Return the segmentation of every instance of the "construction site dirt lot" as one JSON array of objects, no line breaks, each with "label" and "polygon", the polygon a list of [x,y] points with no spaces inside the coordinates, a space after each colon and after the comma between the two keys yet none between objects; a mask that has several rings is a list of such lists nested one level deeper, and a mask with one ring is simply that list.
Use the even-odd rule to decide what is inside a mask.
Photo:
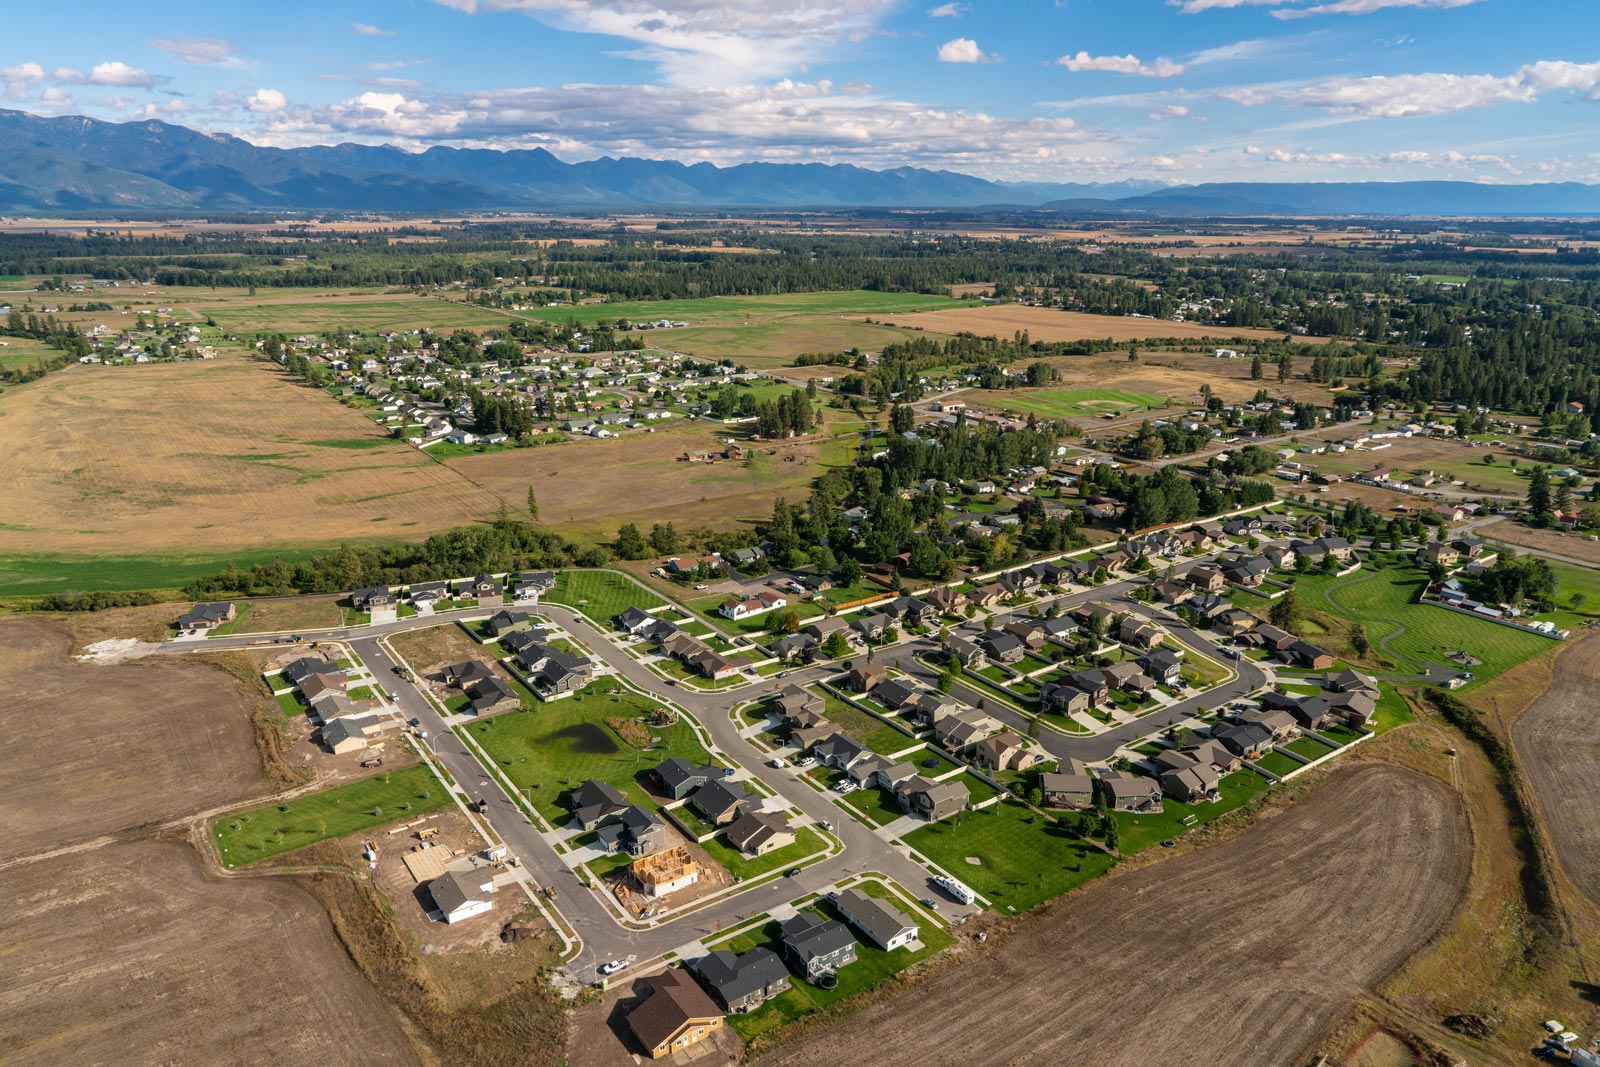
[{"label": "construction site dirt lot", "polygon": [[6,742],[0,746],[0,773],[12,786],[6,802],[7,853],[20,856],[166,820],[260,795],[269,789],[254,741],[248,701],[233,676],[214,666],[165,658],[99,666],[72,660],[73,641],[64,625],[41,617],[13,617],[0,620],[0,714],[6,721]]},{"label": "construction site dirt lot", "polygon": [[[1160,319],[1102,315],[1019,305],[998,305],[986,307],[951,309],[892,315],[880,320],[887,325],[945,334],[969,332],[982,336],[1011,337],[1016,331],[1027,331],[1032,340],[1051,342],[1108,339],[1115,341],[1133,341],[1151,338],[1192,338],[1280,340],[1286,335],[1280,331],[1219,326]],[[1296,339],[1305,343],[1319,343],[1327,339],[1306,337]]]},{"label": "construction site dirt lot", "polygon": [[[435,906],[423,883],[416,880],[404,859],[413,850],[425,851],[441,866],[484,848],[484,842],[459,811],[448,810],[429,816],[408,830],[373,831],[366,836],[378,849],[377,866],[372,872],[373,884],[395,906],[394,923],[431,952],[450,952],[499,944],[498,933],[510,912],[502,913],[502,907],[512,907],[521,896],[514,888],[496,894],[495,911],[462,923],[448,924],[428,919],[428,911]],[[366,862],[357,854],[360,842],[350,841],[353,866]],[[418,834],[434,831],[425,843]]]},{"label": "construction site dirt lot", "polygon": [[1531,783],[1546,827],[1565,873],[1590,900],[1600,904],[1600,802],[1592,788],[1595,764],[1600,758],[1600,740],[1595,732],[1596,689],[1600,684],[1600,634],[1591,634],[1571,645],[1557,657],[1551,682],[1544,694],[1516,720],[1512,733],[1516,753]]},{"label": "construction site dirt lot", "polygon": [[757,1062],[790,1067],[838,1063],[839,1039],[874,1050],[874,1064],[889,1067],[969,1061],[1011,1067],[1064,1064],[1271,1067],[1297,1063],[1331,1020],[1432,936],[1456,904],[1470,864],[1470,837],[1452,793],[1439,781],[1392,766],[1372,765],[1334,775],[1306,801],[1225,842],[1103,880],[1047,909],[973,961],[937,976],[906,996],[882,1002],[829,1030]]},{"label": "construction site dirt lot", "polygon": [[8,903],[0,922],[6,965],[0,969],[0,1013],[6,1020],[5,1062],[13,1067],[62,1067],[69,1064],[165,1067],[175,1064],[324,1067],[329,1064],[412,1065],[417,1059],[383,1001],[349,961],[318,901],[291,885],[265,878],[208,879],[188,844],[141,842],[119,844],[0,871],[0,891]]},{"label": "construction site dirt lot", "polygon": [[6,492],[0,495],[0,555],[36,553],[47,544],[53,553],[102,555],[214,553],[243,548],[258,557],[271,549],[383,538],[420,540],[434,531],[493,515],[500,501],[327,395],[294,382],[270,366],[235,357],[200,362],[121,367],[75,367],[8,391],[0,428],[0,445],[6,453]]}]

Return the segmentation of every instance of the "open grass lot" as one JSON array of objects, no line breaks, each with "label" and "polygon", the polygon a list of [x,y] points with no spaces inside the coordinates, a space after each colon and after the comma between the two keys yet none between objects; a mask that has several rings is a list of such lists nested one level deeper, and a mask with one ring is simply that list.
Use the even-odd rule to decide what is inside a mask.
[{"label": "open grass lot", "polygon": [[[1027,331],[1032,339],[1038,341],[1072,341],[1094,339],[1129,341],[1153,338],[1281,339],[1284,334],[1269,330],[1239,328],[1155,319],[1101,315],[1018,305],[1000,305],[929,311],[914,315],[897,315],[892,321],[893,325],[949,334],[971,332],[981,336],[1011,336],[1018,330]],[[1302,338],[1310,343],[1321,339]]]},{"label": "open grass lot", "polygon": [[[1449,788],[1433,778],[1391,767],[1372,766],[1339,773],[1304,802],[1225,842],[1103,879],[1038,916],[1010,942],[756,1061],[764,1067],[832,1067],[842,1045],[873,1050],[874,1067],[921,1067],[965,1056],[984,1064],[1094,1064],[1098,1067],[1143,1067],[1153,1062],[1268,1067],[1314,1061],[1308,1050],[1333,1019],[1429,940],[1455,907],[1471,866],[1471,835]],[[1080,976],[1064,1000],[1063,976]],[[981,1020],[982,1042],[974,1048],[974,1020]]]},{"label": "open grass lot", "polygon": [[[1447,651],[1464,649],[1483,662],[1471,669],[1480,682],[1553,647],[1552,640],[1416,601],[1427,581],[1425,572],[1411,565],[1393,565],[1340,578],[1317,575],[1300,576],[1296,584],[1298,602],[1305,610],[1330,612],[1339,619],[1361,622],[1375,653],[1394,663],[1396,670],[1421,672],[1428,664],[1448,665]],[[1334,653],[1348,653],[1347,636],[1338,630],[1325,640]]]},{"label": "open grass lot", "polygon": [[0,751],[0,772],[17,785],[6,802],[7,839],[14,854],[24,855],[183,816],[188,813],[247,801],[269,790],[252,734],[251,711],[274,714],[264,690],[245,690],[233,676],[218,667],[191,658],[157,657],[112,665],[94,665],[72,659],[76,643],[67,623],[44,615],[14,615],[0,619],[0,706],[9,709],[11,731]]},{"label": "open grass lot", "polygon": [[711,758],[688,724],[681,720],[670,727],[649,727],[649,737],[658,739],[639,749],[625,741],[605,723],[608,718],[636,719],[659,705],[655,701],[607,681],[599,681],[570,697],[529,710],[515,711],[459,728],[477,742],[547,821],[560,826],[570,818],[569,792],[590,778],[611,783],[635,801],[647,804],[651,798],[642,784],[658,764],[674,756],[703,764]]},{"label": "open grass lot", "polygon": [[224,816],[213,823],[213,836],[224,864],[230,868],[242,866],[322,841],[415,817],[449,804],[449,793],[425,765],[417,765],[317,792],[302,795],[281,803]]},{"label": "open grass lot", "polygon": [[239,616],[228,632],[239,634],[281,632],[308,629],[338,627],[342,621],[342,611],[337,602],[338,596],[310,596],[237,602]]},{"label": "open grass lot", "polygon": [[642,587],[630,578],[611,571],[566,570],[558,573],[554,589],[543,598],[549,601],[578,609],[603,627],[610,628],[617,616],[628,608],[655,609],[668,601]]},{"label": "open grass lot", "polygon": [[252,302],[235,301],[213,305],[200,300],[183,305],[203,317],[212,317],[221,327],[242,334],[261,332],[320,333],[348,328],[358,330],[407,330],[425,327],[436,330],[505,326],[511,316],[461,303],[433,297],[404,294],[390,296],[318,294],[310,298],[298,294],[285,299],[259,298]]},{"label": "open grass lot", "polygon": [[31,367],[60,356],[61,352],[42,341],[18,337],[5,337],[0,344],[0,371]]},{"label": "open grass lot", "polygon": [[890,755],[918,745],[918,741],[831,692],[815,687],[811,690],[823,696],[826,706],[825,714],[837,727],[866,747],[881,754]]},{"label": "open grass lot", "polygon": [[[905,331],[836,317],[833,313],[788,315],[775,321],[740,323],[652,332],[646,335],[652,345],[665,350],[686,353],[706,359],[733,359],[738,363],[757,368],[785,366],[801,354],[842,352],[849,349],[877,351],[908,336]],[[804,368],[834,374],[842,373],[845,368]]]},{"label": "open grass lot", "polygon": [[[150,557],[151,563],[133,570],[171,587],[183,574],[173,561],[222,556],[252,563],[344,541],[419,540],[437,530],[493,514],[500,500],[402,443],[385,439],[370,421],[318,391],[299,386],[268,365],[233,358],[197,363],[118,368],[76,367],[8,391],[0,435],[7,454],[7,491],[0,495],[0,556],[12,560],[0,581],[19,591],[48,591],[95,574],[52,568],[55,560]],[[128,588],[127,577],[109,587]]]},{"label": "open grass lot", "polygon": [[819,854],[827,847],[817,831],[808,826],[797,830],[795,842],[760,856],[748,857],[729,846],[720,836],[703,841],[700,846],[737,879],[746,880],[799,864],[811,857]]},{"label": "open grass lot", "polygon": [[1109,855],[1058,828],[1017,802],[1008,800],[981,811],[969,811],[950,819],[918,828],[904,837],[905,843],[946,870],[1000,908],[1023,911],[1105,873],[1114,863]]},{"label": "open grass lot", "polygon": [[[1220,784],[1221,800],[1214,803],[1186,804],[1167,798],[1163,800],[1163,811],[1158,814],[1137,814],[1121,812],[1115,814],[1118,830],[1118,850],[1130,856],[1164,840],[1178,838],[1191,829],[1217,819],[1245,805],[1267,790],[1270,784],[1266,778],[1246,767],[1222,777]],[[1195,823],[1186,824],[1185,819],[1195,818]]]},{"label": "open grass lot", "polygon": [[[753,1011],[728,1017],[728,1025],[747,1040],[825,1008],[878,985],[907,968],[949,947],[954,939],[940,927],[919,917],[921,948],[906,947],[888,953],[858,938],[856,962],[838,971],[838,987],[827,991],[794,977],[790,989]],[[782,955],[778,924],[774,922],[717,945],[741,953],[756,947],[766,947]],[[827,901],[819,901],[809,909],[829,918],[843,919]],[[895,900],[902,911],[908,911],[903,901]]]},{"label": "open grass lot", "polygon": [[[533,309],[518,313],[523,317],[563,323],[571,319],[582,325],[621,318],[643,323],[664,319],[688,322],[691,327],[710,325],[742,325],[801,315],[872,315],[968,307],[968,302],[945,297],[916,294],[853,290],[758,296],[723,296],[695,299],[608,303]],[[681,330],[653,330],[643,335],[660,347],[672,347]]]},{"label": "open grass lot", "polygon": [[154,1067],[180,1063],[243,1067],[268,1059],[281,1067],[319,1067],[340,1062],[408,1067],[418,1062],[400,1021],[354,964],[317,899],[281,878],[220,879],[204,871],[198,854],[185,843],[124,840],[88,852],[42,860],[0,873],[0,890],[10,904],[0,921],[0,943],[6,946],[6,966],[0,969],[0,1009],[6,1020],[6,1063],[12,1067],[55,1067],[69,1063]]},{"label": "open grass lot", "polygon": [[[1600,616],[1600,570],[1547,560],[1558,580],[1557,608],[1550,612],[1538,614],[1535,618],[1554,622],[1559,628],[1575,630]],[[1575,604],[1574,597],[1581,598]]]},{"label": "open grass lot", "polygon": [[1122,411],[1154,408],[1164,404],[1162,397],[1116,389],[1075,388],[1071,389],[1053,389],[1007,394],[1001,407],[1007,410],[1036,414],[1049,418],[1066,418],[1105,411]]},{"label": "open grass lot", "polygon": [[[674,420],[677,424],[609,439],[551,447],[526,448],[446,459],[444,466],[519,507],[531,484],[538,493],[542,523],[571,538],[611,541],[620,525],[633,521],[644,531],[657,522],[674,522],[680,531],[701,525],[717,529],[741,528],[770,517],[775,496],[803,499],[824,460],[845,461],[826,431],[819,436],[767,443],[742,461],[707,464],[676,462],[686,452],[723,447],[729,428],[701,421]],[[830,423],[857,420],[829,411]]]}]

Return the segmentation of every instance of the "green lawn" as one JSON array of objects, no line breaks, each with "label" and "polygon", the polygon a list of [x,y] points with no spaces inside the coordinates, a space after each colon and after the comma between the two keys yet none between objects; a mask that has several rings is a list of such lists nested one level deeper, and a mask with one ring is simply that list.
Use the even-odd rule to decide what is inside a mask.
[{"label": "green lawn", "polygon": [[1335,724],[1316,731],[1320,734],[1343,745],[1349,744],[1359,739],[1363,735],[1358,731],[1342,725]]},{"label": "green lawn", "polygon": [[316,553],[337,549],[337,544],[222,554],[122,555],[82,555],[47,553],[10,554],[0,560],[0,596],[39,596],[66,591],[179,590],[199,577],[219,573],[232,564],[243,570],[258,563],[268,564],[278,559],[291,564],[302,562]]},{"label": "green lawn", "polygon": [[1271,773],[1281,776],[1291,773],[1299,769],[1303,764],[1279,752],[1274,751],[1257,761],[1257,765]]},{"label": "green lawn", "polygon": [[906,735],[894,727],[880,720],[851,703],[842,699],[830,692],[822,689],[821,693],[826,703],[826,716],[841,730],[866,747],[881,754],[888,755],[912,747],[918,743],[916,739]]},{"label": "green lawn", "polygon": [[570,698],[539,705],[535,710],[520,710],[458,728],[476,741],[552,825],[563,825],[569,818],[568,798],[572,789],[591,777],[614,785],[636,802],[648,804],[649,798],[642,784],[659,763],[673,756],[704,764],[710,757],[688,724],[681,720],[670,727],[648,727],[650,735],[661,740],[638,750],[624,741],[604,722],[608,718],[635,719],[659,704],[607,679],[593,683]]},{"label": "green lawn", "polygon": [[[969,811],[945,821],[918,828],[904,838],[906,843],[1000,907],[1023,911],[1105,873],[1114,862],[1110,856],[1063,830],[1016,802],[1007,800],[982,811]],[[967,862],[969,857],[981,861],[976,865]]]},{"label": "green lawn", "polygon": [[224,863],[230,867],[238,867],[325,840],[344,836],[435,810],[449,804],[449,793],[424,765],[419,765],[291,799],[280,805],[271,805],[224,817],[213,823],[214,836]]},{"label": "green lawn", "polygon": [[[1394,662],[1397,671],[1421,671],[1429,664],[1450,665],[1444,654],[1462,648],[1483,662],[1472,670],[1479,683],[1554,646],[1549,639],[1416,601],[1427,580],[1425,572],[1411,565],[1393,565],[1341,578],[1318,575],[1302,575],[1296,584],[1297,600],[1303,610],[1329,612],[1343,619],[1360,621],[1376,654]],[[1323,642],[1337,655],[1348,653],[1346,636],[1340,632]]]},{"label": "green lawn", "polygon": [[[1554,561],[1548,561],[1558,581],[1555,610],[1534,616],[1535,619],[1552,621],[1558,628],[1575,630],[1600,615],[1600,571]],[[1582,598],[1576,606],[1572,602],[1574,594]]]},{"label": "green lawn", "polygon": [[747,857],[730,846],[720,837],[711,838],[700,845],[708,854],[727,869],[736,879],[748,880],[770,872],[795,866],[825,850],[826,844],[816,830],[806,825],[797,831],[795,842],[758,857]]},{"label": "green lawn", "polygon": [[846,796],[845,802],[863,815],[877,826],[885,826],[906,814],[899,806],[891,793],[887,790],[876,788],[862,788]]},{"label": "green lawn", "polygon": [[649,610],[666,602],[664,597],[641,587],[631,579],[612,571],[580,571],[560,571],[553,590],[545,595],[546,600],[580,609],[600,626],[609,628],[618,614],[631,606]]},{"label": "green lawn", "polygon": [[305,714],[310,710],[309,705],[304,702],[297,690],[293,690],[289,692],[277,694],[275,699],[286,719],[291,719]]},{"label": "green lawn", "polygon": [[[826,991],[794,977],[789,990],[751,1012],[729,1016],[727,1022],[746,1041],[870,989],[909,967],[942,951],[953,943],[953,937],[932,921],[913,916],[918,921],[921,931],[921,947],[913,951],[909,946],[887,953],[858,938],[856,962],[838,971],[838,986]],[[716,945],[740,953],[765,946],[782,956],[778,923],[774,922]],[[820,901],[808,909],[829,918],[843,920],[828,902]],[[901,911],[911,914],[904,901],[895,901]]]},{"label": "green lawn", "polygon": [[1062,419],[1107,411],[1137,410],[1162,406],[1165,402],[1163,398],[1149,394],[1113,389],[1087,388],[1045,390],[1010,394],[998,406],[1045,417]]},{"label": "green lawn", "polygon": [[1309,737],[1303,737],[1283,747],[1310,760],[1316,760],[1336,750],[1314,739]]},{"label": "green lawn", "polygon": [[[1162,813],[1155,814],[1116,813],[1119,851],[1130,856],[1162,841],[1179,837],[1190,829],[1216,819],[1239,808],[1267,789],[1270,783],[1262,776],[1246,767],[1223,777],[1219,785],[1222,799],[1214,803],[1208,802],[1192,805],[1164,798]],[[1192,817],[1198,820],[1189,826],[1184,821]]]}]

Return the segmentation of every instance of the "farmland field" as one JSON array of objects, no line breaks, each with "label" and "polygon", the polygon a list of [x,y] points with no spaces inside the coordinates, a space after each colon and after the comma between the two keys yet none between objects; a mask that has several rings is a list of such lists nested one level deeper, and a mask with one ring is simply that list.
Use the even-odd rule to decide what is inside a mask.
[{"label": "farmland field", "polygon": [[[1159,319],[1101,315],[1018,305],[999,305],[926,311],[915,314],[897,314],[889,324],[947,334],[970,332],[983,336],[1010,336],[1021,329],[1027,331],[1033,340],[1050,342],[1107,339],[1120,342],[1156,338],[1193,338],[1281,340],[1284,335],[1278,331],[1215,326]],[[1303,337],[1298,341],[1316,343],[1321,338]]]},{"label": "farmland field", "polygon": [[[968,302],[940,296],[857,290],[787,294],[770,296],[734,296],[652,301],[603,303],[530,309],[514,314],[562,324],[572,319],[582,325],[621,318],[648,323],[662,319],[688,322],[691,327],[713,325],[746,325],[755,321],[802,315],[873,315],[968,307]],[[650,331],[644,336],[665,347],[671,347],[678,330]]]},{"label": "farmland field", "polygon": [[507,325],[510,315],[440,298],[407,295],[391,296],[350,296],[318,295],[310,300],[303,295],[283,300],[261,299],[248,303],[210,304],[204,301],[185,302],[184,307],[203,317],[210,317],[223,328],[240,333],[270,332],[299,333],[325,332],[346,328],[371,331],[425,328],[448,331],[457,328],[482,328]]},{"label": "farmland field", "polygon": [[8,965],[0,970],[0,1011],[6,1019],[6,1063],[14,1067],[57,1067],[63,1063],[164,1067],[179,1063],[247,1067],[267,1061],[283,1067],[321,1067],[330,1063],[406,1066],[418,1063],[404,1033],[378,994],[352,963],[319,902],[301,890],[273,879],[222,880],[204,875],[197,855],[185,844],[123,841],[82,854],[54,858],[0,872],[0,889],[8,903],[0,928]]},{"label": "farmland field", "polygon": [[[982,1062],[1030,1067],[1063,1062],[1125,1067],[1171,1062],[1260,1067],[1299,1062],[1328,1022],[1431,937],[1455,905],[1470,865],[1471,842],[1450,790],[1436,780],[1397,768],[1372,766],[1335,775],[1308,800],[1225,843],[1102,880],[1029,920],[1011,941],[828,1029],[756,1061],[766,1067],[819,1067],[837,1062],[840,1039],[877,1050],[874,1063],[894,1067],[939,1063],[947,1050],[968,1044],[976,1018],[984,1027]],[[1062,976],[1074,976],[1069,1010],[1063,1010]],[[1129,1026],[1129,1004],[1138,1004],[1139,1026]],[[967,881],[973,869],[959,863],[953,869]],[[1172,1041],[1181,1032],[1182,1054],[1174,1057]]]},{"label": "farmland field", "polygon": [[220,817],[213,825],[213,835],[224,865],[235,868],[325,840],[415,817],[449,804],[449,791],[421,764],[304,795],[287,801]]},{"label": "farmland field", "polygon": [[37,616],[14,616],[0,621],[0,701],[11,727],[0,762],[8,780],[28,785],[13,790],[7,801],[7,842],[14,853],[68,844],[260,795],[268,789],[252,734],[249,703],[233,677],[218,668],[191,660],[155,659],[106,666],[83,664],[70,658],[74,641],[62,625]]},{"label": "farmland field", "polygon": [[31,367],[43,361],[62,356],[61,352],[42,341],[17,337],[6,337],[0,350],[0,371]]},{"label": "farmland field", "polygon": [[[493,514],[499,499],[399,441],[389,441],[373,423],[322,394],[295,384],[268,366],[232,358],[198,363],[117,368],[79,366],[8,391],[0,431],[8,456],[7,492],[0,494],[0,555],[13,560],[4,584],[17,591],[51,591],[76,575],[55,573],[50,561],[145,556],[171,561],[229,554],[261,561],[343,541],[418,540],[437,530]],[[169,584],[180,584],[181,566],[170,566]]]},{"label": "farmland field", "polygon": [[755,368],[784,366],[803,353],[832,353],[852,349],[877,351],[908,336],[905,331],[817,313],[748,325],[730,324],[652,332],[647,335],[652,345],[665,350],[687,353],[701,358],[718,360],[727,358]]},{"label": "farmland field", "polygon": [[1001,407],[1027,413],[1033,413],[1049,418],[1064,418],[1107,411],[1123,411],[1154,408],[1164,405],[1164,398],[1147,394],[1114,389],[1076,388],[1072,389],[1057,389],[1007,394]]}]

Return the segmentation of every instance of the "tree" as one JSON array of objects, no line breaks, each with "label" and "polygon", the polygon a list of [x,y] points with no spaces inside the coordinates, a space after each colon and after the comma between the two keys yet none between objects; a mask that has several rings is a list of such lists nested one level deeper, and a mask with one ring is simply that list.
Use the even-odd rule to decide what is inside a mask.
[{"label": "tree", "polygon": [[1285,354],[1278,359],[1278,374],[1277,379],[1280,383],[1288,380],[1291,374],[1292,368],[1292,358],[1287,354]]},{"label": "tree", "polygon": [[1536,521],[1542,523],[1549,522],[1552,504],[1552,495],[1548,469],[1541,465],[1534,468],[1531,475],[1527,497],[1527,506]]},{"label": "tree", "polygon": [[640,559],[645,557],[648,553],[643,537],[635,524],[629,523],[624,525],[619,529],[616,544],[616,552],[622,559]]},{"label": "tree", "polygon": [[775,620],[775,628],[781,632],[787,634],[795,633],[800,627],[801,620],[798,611],[792,608],[782,611]]},{"label": "tree", "polygon": [[1127,353],[1127,358],[1129,362],[1138,362],[1139,358],[1137,348],[1130,346]]},{"label": "tree", "polygon": [[1291,586],[1274,602],[1269,610],[1269,621],[1275,626],[1287,631],[1292,631],[1299,615],[1295,589]]},{"label": "tree", "polygon": [[1369,640],[1362,625],[1358,623],[1351,625],[1349,633],[1349,644],[1358,657],[1365,657],[1370,650]]},{"label": "tree", "polygon": [[651,547],[658,555],[670,555],[681,550],[681,540],[672,522],[662,524],[657,522],[650,531],[649,540]]},{"label": "tree", "polygon": [[947,694],[951,692],[955,679],[954,671],[947,667],[940,672],[937,684],[938,691]]},{"label": "tree", "polygon": [[824,655],[831,659],[838,659],[849,654],[850,650],[849,641],[842,630],[834,630],[823,643],[821,647]]},{"label": "tree", "polygon": [[1252,380],[1261,380],[1263,377],[1263,361],[1261,355],[1258,353],[1253,355],[1250,372],[1250,376]]},{"label": "tree", "polygon": [[527,509],[529,516],[530,523],[537,524],[539,519],[539,509],[534,487],[530,485],[527,491]]}]

